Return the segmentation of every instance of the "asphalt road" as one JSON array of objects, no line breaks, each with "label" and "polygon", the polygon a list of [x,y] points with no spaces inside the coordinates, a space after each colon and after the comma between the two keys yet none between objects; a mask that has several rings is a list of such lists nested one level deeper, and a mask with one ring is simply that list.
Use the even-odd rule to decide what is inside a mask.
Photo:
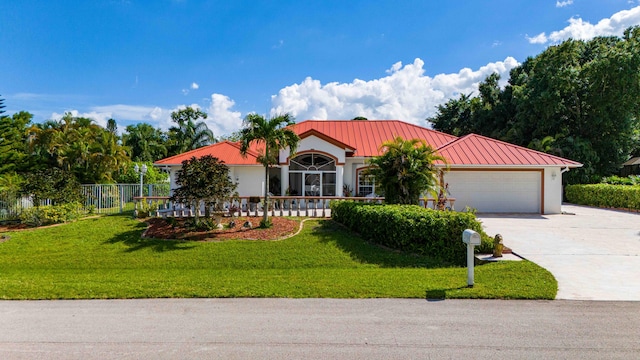
[{"label": "asphalt road", "polygon": [[141,300],[38,301],[0,301],[0,359],[299,359],[429,359],[433,358],[470,359],[636,359],[640,357],[640,302],[445,300],[439,301],[392,299],[339,300],[335,299],[150,299]]}]

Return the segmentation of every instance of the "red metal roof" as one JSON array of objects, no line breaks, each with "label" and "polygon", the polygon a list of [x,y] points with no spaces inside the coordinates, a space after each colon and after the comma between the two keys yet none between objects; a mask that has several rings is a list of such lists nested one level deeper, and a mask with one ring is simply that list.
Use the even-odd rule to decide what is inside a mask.
[{"label": "red metal roof", "polygon": [[[450,165],[503,166],[557,166],[580,167],[580,163],[475,134],[467,135],[461,138],[397,120],[369,120],[365,121],[343,120],[308,120],[290,126],[302,138],[309,136],[315,136],[345,149],[350,156],[367,157],[380,155],[380,144],[399,136],[405,139],[423,139],[447,159]],[[209,154],[218,158],[228,165],[259,165],[257,158],[265,145],[253,142],[246,157],[241,157],[239,143],[224,141],[154,162],[158,165],[177,165],[194,156],[199,157]]]},{"label": "red metal roof", "polygon": [[366,120],[361,121],[349,120],[308,120],[291,126],[297,134],[302,134],[310,130],[314,130],[347,145],[355,150],[352,156],[363,157],[367,157],[380,155],[380,145],[387,140],[391,140],[398,136],[407,139],[419,138],[424,140],[435,149],[456,139],[454,136],[422,127],[397,120]]},{"label": "red metal roof", "polygon": [[248,152],[246,157],[243,157],[240,153],[240,144],[227,141],[221,142],[206,146],[180,154],[157,161],[153,164],[160,165],[178,165],[194,156],[197,158],[207,155],[212,155],[228,165],[258,165],[257,159],[260,145],[253,143]]},{"label": "red metal roof", "polygon": [[438,153],[442,156],[447,159],[449,165],[480,165],[507,166],[511,165],[522,166],[558,166],[579,167],[583,165],[580,163],[552,155],[504,142],[490,138],[475,134],[469,134],[445,145],[438,149]]}]

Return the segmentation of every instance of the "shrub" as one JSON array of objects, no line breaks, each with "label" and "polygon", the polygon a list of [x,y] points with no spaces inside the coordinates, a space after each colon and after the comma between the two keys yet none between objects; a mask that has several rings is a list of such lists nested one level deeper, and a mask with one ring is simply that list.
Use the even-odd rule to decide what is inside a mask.
[{"label": "shrub", "polygon": [[71,221],[79,218],[82,214],[82,205],[77,202],[68,203],[59,205],[51,205],[35,207],[30,208],[23,211],[20,216],[21,222],[31,226],[40,226]]},{"label": "shrub", "polygon": [[433,257],[452,264],[465,265],[466,246],[460,238],[465,229],[471,229],[480,233],[483,239],[482,250],[486,251],[492,249],[492,241],[483,231],[480,223],[472,213],[463,213],[428,209],[415,205],[392,205],[366,204],[348,201],[335,201],[331,203],[332,218],[336,221],[361,234],[364,239],[392,248]]},{"label": "shrub", "polygon": [[565,189],[566,198],[569,202],[582,205],[617,208],[640,209],[640,186],[611,185],[607,184],[589,184],[587,185],[568,185]]},{"label": "shrub", "polygon": [[146,199],[142,199],[138,206],[138,210],[134,213],[137,218],[146,218],[157,211],[159,208],[159,202],[157,201],[147,201]]},{"label": "shrub", "polygon": [[640,185],[640,176],[631,175],[627,177],[611,176],[602,178],[601,183],[605,184],[618,185]]}]

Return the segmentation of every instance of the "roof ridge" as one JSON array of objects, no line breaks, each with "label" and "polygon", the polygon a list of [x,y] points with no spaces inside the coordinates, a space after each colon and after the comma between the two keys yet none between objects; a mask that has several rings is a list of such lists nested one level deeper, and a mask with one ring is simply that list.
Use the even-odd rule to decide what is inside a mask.
[{"label": "roof ridge", "polygon": [[484,139],[484,140],[500,144],[513,149],[514,148],[517,150],[522,149],[528,152],[533,153],[556,160],[563,162],[569,162],[576,165],[582,165],[581,163],[555,155],[532,149],[522,146],[506,142],[501,140],[478,134],[474,133],[470,133],[448,143],[437,149],[439,151],[443,151],[447,148],[451,147],[458,143],[462,142],[472,137]]},{"label": "roof ridge", "polygon": [[158,160],[157,159],[154,163],[162,161],[163,162],[167,161],[174,158],[179,157],[185,156],[185,155],[193,152],[200,151],[205,148],[211,147],[216,145],[221,144],[221,142],[218,142],[211,144],[198,148],[187,151],[183,153],[178,154],[165,158]]},{"label": "roof ridge", "polygon": [[568,159],[555,155],[547,153],[541,151],[518,145],[509,143],[501,140],[492,138],[485,136],[473,133],[472,133],[468,135],[473,135],[477,137],[479,137],[503,144],[507,146],[512,147],[522,148],[532,152],[536,153],[543,156],[548,156],[558,160],[568,161],[572,162],[576,164],[580,164],[581,163]]}]

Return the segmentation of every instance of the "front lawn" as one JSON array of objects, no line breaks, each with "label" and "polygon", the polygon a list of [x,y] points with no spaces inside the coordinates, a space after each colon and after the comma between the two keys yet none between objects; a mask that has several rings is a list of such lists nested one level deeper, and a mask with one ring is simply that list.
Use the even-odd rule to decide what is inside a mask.
[{"label": "front lawn", "polygon": [[475,288],[466,288],[466,268],[446,268],[429,258],[401,254],[368,244],[330,220],[309,220],[300,235],[281,241],[253,241],[189,242],[142,239],[140,235],[146,226],[124,214],[89,219],[50,228],[4,233],[10,239],[0,243],[0,299],[77,299],[110,298],[209,297],[373,298],[378,297],[401,298],[491,298],[518,299],[554,299],[558,284],[549,272],[530,262],[504,262],[475,266]]}]

